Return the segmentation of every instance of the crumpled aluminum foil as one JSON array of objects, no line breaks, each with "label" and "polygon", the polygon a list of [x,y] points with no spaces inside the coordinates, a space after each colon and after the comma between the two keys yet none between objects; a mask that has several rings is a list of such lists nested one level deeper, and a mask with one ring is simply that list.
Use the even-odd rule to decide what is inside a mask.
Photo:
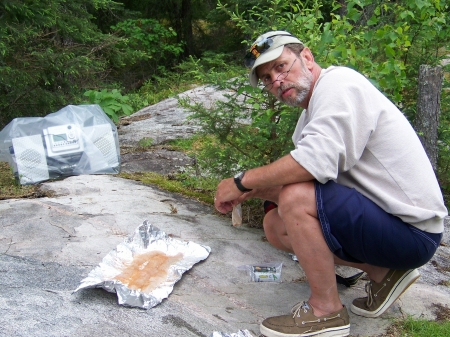
[{"label": "crumpled aluminum foil", "polygon": [[[151,308],[162,302],[172,292],[174,284],[181,278],[183,273],[188,270],[195,264],[207,258],[211,250],[208,246],[200,245],[193,242],[189,242],[172,239],[164,232],[150,224],[146,219],[135,231],[132,235],[105,256],[98,266],[89,273],[87,277],[83,279],[74,293],[81,289],[88,288],[102,288],[110,292],[117,293],[118,299],[118,303],[125,306],[136,307],[147,309]],[[125,264],[130,263],[136,255],[150,252],[152,251],[159,251],[171,256],[181,253],[183,254],[183,258],[169,267],[169,273],[167,279],[158,287],[149,293],[145,293],[138,290],[130,289],[119,281],[114,278],[122,273]]]},{"label": "crumpled aluminum foil", "polygon": [[231,333],[231,334],[220,332],[214,332],[208,337],[253,337],[253,335],[247,330],[240,330],[236,333]]}]

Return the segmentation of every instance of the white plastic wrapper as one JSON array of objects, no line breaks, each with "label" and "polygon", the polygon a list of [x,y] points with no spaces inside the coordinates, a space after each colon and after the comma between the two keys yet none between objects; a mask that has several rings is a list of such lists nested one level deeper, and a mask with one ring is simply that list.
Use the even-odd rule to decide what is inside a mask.
[{"label": "white plastic wrapper", "polygon": [[117,174],[120,170],[120,153],[117,128],[98,104],[90,105],[69,105],[58,111],[43,117],[31,117],[15,118],[0,131],[0,160],[9,163],[17,180],[23,185],[34,184],[47,180],[82,174]]},{"label": "white plastic wrapper", "polygon": [[247,271],[250,277],[251,281],[258,282],[281,282],[282,262],[274,262],[272,263],[260,263],[252,265],[247,265],[239,266],[237,269]]},{"label": "white plastic wrapper", "polygon": [[247,330],[240,330],[236,333],[231,333],[231,334],[220,332],[214,332],[208,337],[255,337]]},{"label": "white plastic wrapper", "polygon": [[86,288],[102,288],[110,292],[117,293],[119,305],[149,309],[162,302],[172,291],[175,283],[181,278],[183,273],[188,270],[195,264],[207,258],[210,252],[210,247],[189,242],[172,239],[162,231],[145,221],[132,235],[105,256],[99,266],[92,270],[75,291]]}]

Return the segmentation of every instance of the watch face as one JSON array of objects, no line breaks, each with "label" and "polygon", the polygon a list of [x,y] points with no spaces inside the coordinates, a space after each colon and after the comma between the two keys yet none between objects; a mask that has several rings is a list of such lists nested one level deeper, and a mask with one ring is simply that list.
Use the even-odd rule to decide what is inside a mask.
[{"label": "watch face", "polygon": [[252,190],[250,189],[248,189],[243,186],[241,182],[242,179],[245,173],[245,171],[242,171],[234,176],[234,181],[238,189],[242,192],[247,192]]}]

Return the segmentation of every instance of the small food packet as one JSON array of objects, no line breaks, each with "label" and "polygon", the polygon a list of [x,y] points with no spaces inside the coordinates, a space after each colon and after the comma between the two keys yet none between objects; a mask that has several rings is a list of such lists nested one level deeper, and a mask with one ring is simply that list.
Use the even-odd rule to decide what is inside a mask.
[{"label": "small food packet", "polygon": [[250,276],[251,281],[258,282],[281,282],[281,278],[282,262],[276,262],[272,263],[261,263],[253,265],[245,265],[238,267],[239,270],[243,270],[247,271]]},{"label": "small food packet", "polygon": [[242,225],[242,211],[241,204],[237,204],[239,205],[234,206],[232,212],[232,224],[234,227],[238,227]]}]

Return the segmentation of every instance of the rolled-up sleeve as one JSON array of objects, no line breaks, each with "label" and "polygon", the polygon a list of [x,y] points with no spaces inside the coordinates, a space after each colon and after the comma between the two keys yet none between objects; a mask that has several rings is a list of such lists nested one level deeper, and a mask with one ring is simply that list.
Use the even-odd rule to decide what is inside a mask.
[{"label": "rolled-up sleeve", "polygon": [[324,183],[329,180],[335,180],[339,174],[352,168],[359,160],[373,131],[375,130],[378,113],[374,107],[370,93],[361,90],[358,82],[362,76],[354,72],[349,73],[337,68],[321,78],[317,82],[308,108],[300,120],[293,137],[295,149],[291,151],[291,156],[320,182]]}]

